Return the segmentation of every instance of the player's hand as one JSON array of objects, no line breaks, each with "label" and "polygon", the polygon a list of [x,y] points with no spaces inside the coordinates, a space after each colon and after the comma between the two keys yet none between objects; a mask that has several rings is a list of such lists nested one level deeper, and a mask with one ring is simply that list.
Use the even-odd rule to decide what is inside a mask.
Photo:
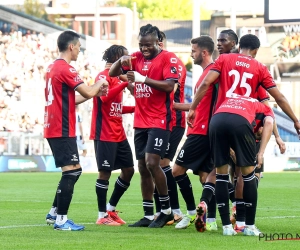
[{"label": "player's hand", "polygon": [[300,139],[300,122],[298,121],[294,123],[294,128],[295,128],[297,133],[299,137],[299,141]]},{"label": "player's hand", "polygon": [[284,142],[279,135],[277,138],[275,138],[277,144],[278,144],[280,151],[281,154],[284,154],[286,150],[286,146]]},{"label": "player's hand", "polygon": [[134,95],[134,86],[135,88],[134,83],[130,82],[128,82],[127,90],[128,89],[130,91],[131,95]]},{"label": "player's hand", "polygon": [[263,154],[262,153],[258,153],[257,156],[257,163],[256,168],[261,168],[261,167],[263,163]]},{"label": "player's hand", "polygon": [[189,127],[193,128],[193,124],[195,117],[195,110],[190,109],[187,117],[187,123]]},{"label": "player's hand", "polygon": [[97,95],[97,96],[101,97],[99,96],[106,96],[108,93],[108,83],[105,79],[101,78],[95,83],[98,84],[99,82],[100,86],[99,91]]},{"label": "player's hand", "polygon": [[122,68],[129,68],[127,69],[132,70],[132,60],[136,59],[136,57],[133,57],[129,55],[126,55],[122,56],[120,60]]},{"label": "player's hand", "polygon": [[126,75],[127,75],[128,81],[132,83],[135,82],[140,82],[144,83],[147,77],[142,75],[139,73],[135,71],[128,71]]},{"label": "player's hand", "polygon": [[85,141],[82,137],[82,144],[86,143],[85,142]]}]

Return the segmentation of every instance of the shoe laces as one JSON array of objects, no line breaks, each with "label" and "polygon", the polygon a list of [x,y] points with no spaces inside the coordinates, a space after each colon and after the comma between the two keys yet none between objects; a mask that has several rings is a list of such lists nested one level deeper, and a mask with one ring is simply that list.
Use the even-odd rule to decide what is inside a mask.
[{"label": "shoe laces", "polygon": [[66,223],[68,222],[69,224],[74,225],[75,223],[71,220],[67,220]]}]

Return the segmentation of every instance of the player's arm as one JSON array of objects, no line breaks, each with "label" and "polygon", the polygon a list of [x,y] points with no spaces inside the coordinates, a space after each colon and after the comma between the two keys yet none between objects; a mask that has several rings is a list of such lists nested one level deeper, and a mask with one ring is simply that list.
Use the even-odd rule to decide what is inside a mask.
[{"label": "player's arm", "polygon": [[294,128],[295,126],[296,131],[300,138],[300,123],[294,113],[289,103],[283,94],[279,91],[277,87],[275,87],[268,90],[268,91],[273,98],[274,98],[276,102],[286,115],[287,115],[291,118],[294,123]]},{"label": "player's arm", "polygon": [[174,87],[174,91],[173,89],[174,93],[177,91],[179,83],[177,83],[179,82],[175,83]]},{"label": "player's arm", "polygon": [[116,87],[109,89],[108,94],[105,96],[100,97],[103,103],[111,101],[125,88],[128,86],[128,82],[122,82],[122,83],[117,85]]},{"label": "player's arm", "polygon": [[173,109],[181,111],[189,111],[191,104],[187,103],[180,103],[174,102],[173,105]]},{"label": "player's arm", "polygon": [[121,66],[122,68],[121,61],[121,57],[120,59],[116,61],[116,62],[111,65],[109,72],[109,76],[114,77],[121,75],[122,73]]},{"label": "player's arm", "polygon": [[[275,120],[274,119],[273,126],[273,133],[275,137],[276,142],[278,145],[280,149],[281,154],[284,154],[286,149],[286,146],[284,142],[281,138],[278,131],[277,125]],[[266,100],[262,103],[264,104],[269,107],[270,107],[268,100]]]},{"label": "player's arm", "polygon": [[209,87],[219,76],[219,72],[214,71],[210,70],[201,83],[200,86],[196,92],[196,93],[192,102],[190,110],[195,110],[198,105],[203,98],[207,91]]},{"label": "player's arm", "polygon": [[114,77],[114,76],[118,76],[122,74],[122,67],[127,70],[132,70],[132,61],[130,61],[136,58],[137,57],[133,57],[129,55],[124,55],[114,63],[111,66],[109,72],[109,76]]},{"label": "player's arm", "polygon": [[192,102],[191,105],[187,118],[187,122],[190,127],[192,127],[192,124],[195,118],[195,110],[197,106],[203,98],[207,91],[210,85],[215,82],[215,80],[219,77],[220,73],[216,71],[210,70],[201,83],[197,91],[196,92]]},{"label": "player's arm", "polygon": [[174,90],[175,80],[165,80],[161,81],[152,79],[142,75],[136,71],[128,71],[127,74],[126,73],[129,82],[139,82],[144,83],[153,88],[157,90],[169,93],[173,91]]},{"label": "player's arm", "polygon": [[263,156],[268,142],[272,134],[273,128],[273,121],[274,121],[273,117],[269,116],[267,116],[264,120],[263,130],[262,133],[261,138],[260,147],[259,151],[257,155],[257,166],[260,168],[263,162]]},{"label": "player's arm", "polygon": [[124,114],[133,113],[135,110],[135,106],[123,106],[122,109],[122,114]]},{"label": "player's arm", "polygon": [[85,84],[80,84],[75,90],[80,93],[80,95],[87,99],[89,99],[97,95],[99,96],[108,94],[107,93],[108,86],[108,82],[105,79],[101,78],[94,84],[90,86],[88,86]]},{"label": "player's arm", "polygon": [[86,98],[79,94],[76,94],[75,97],[75,104],[77,105],[82,103],[88,100],[90,98]]}]

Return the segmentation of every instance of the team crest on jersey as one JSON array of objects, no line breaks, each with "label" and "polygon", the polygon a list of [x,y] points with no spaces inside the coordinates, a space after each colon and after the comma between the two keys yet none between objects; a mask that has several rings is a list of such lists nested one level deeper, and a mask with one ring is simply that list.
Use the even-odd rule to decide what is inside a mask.
[{"label": "team crest on jersey", "polygon": [[177,72],[177,71],[176,67],[172,66],[171,69],[171,73],[176,74]]},{"label": "team crest on jersey", "polygon": [[71,73],[77,73],[76,69],[72,68],[69,69]]},{"label": "team crest on jersey", "polygon": [[142,70],[144,71],[148,71],[149,69],[149,65],[150,67],[151,62],[144,62],[144,64]]},{"label": "team crest on jersey", "polygon": [[99,75],[99,79],[106,79],[106,76],[104,75]]}]

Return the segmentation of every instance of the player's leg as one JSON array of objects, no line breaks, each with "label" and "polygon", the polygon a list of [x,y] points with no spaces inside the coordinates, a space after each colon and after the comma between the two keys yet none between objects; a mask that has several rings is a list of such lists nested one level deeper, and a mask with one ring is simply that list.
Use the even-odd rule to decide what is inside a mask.
[{"label": "player's leg", "polygon": [[[149,171],[150,172],[158,192],[161,206],[161,214],[148,226],[153,228],[162,227],[169,221],[173,220],[174,218],[170,205],[170,199],[168,194],[168,190],[166,177],[159,164],[161,159],[164,155],[169,141],[170,131],[159,129],[148,129],[148,140],[146,149],[145,160],[146,166]],[[152,188],[152,196],[154,190]]]},{"label": "player's leg", "polygon": [[117,211],[116,212],[116,207],[119,201],[130,185],[130,182],[134,173],[133,162],[132,154],[130,146],[126,138],[126,140],[118,143],[117,155],[114,170],[121,169],[121,172],[115,183],[113,191],[109,202],[106,206],[107,212],[112,219],[117,222],[121,224],[126,224],[126,222],[120,218]]},{"label": "player's leg", "polygon": [[[206,224],[207,208],[207,204],[204,202],[200,202],[196,208],[197,214],[195,221],[195,227],[198,232],[204,232],[206,229]],[[199,169],[199,177],[202,187],[204,187],[205,181],[206,180],[209,173],[208,172],[200,171]],[[210,158],[208,158],[208,164],[210,164]],[[211,169],[210,170],[211,172]]]},{"label": "player's leg", "polygon": [[234,228],[237,233],[243,232],[244,231],[245,223],[245,205],[243,197],[243,186],[244,184],[242,176],[240,167],[235,167],[235,174],[237,177],[236,185],[235,189],[236,203],[235,223]]},{"label": "player's leg", "polygon": [[[168,189],[168,192],[170,199],[171,208],[173,212],[174,216],[174,220],[171,221],[166,224],[170,225],[175,222],[179,222],[182,218],[182,212],[181,212],[179,203],[177,187],[175,179],[172,173],[172,169],[171,168],[170,163],[173,159],[177,150],[177,148],[184,134],[185,130],[184,128],[180,127],[173,127],[170,137],[169,141],[164,158],[160,160],[160,165],[164,172],[166,176]],[[160,206],[157,204],[158,196],[157,192],[154,192],[154,197],[156,204],[156,212],[160,211]]]},{"label": "player's leg", "polygon": [[216,211],[215,188],[215,184],[216,178],[215,173],[216,173],[212,163],[211,155],[209,154],[205,162],[202,164],[201,171],[199,171],[200,181],[203,187],[203,190],[201,195],[200,202],[197,207],[197,216],[195,222],[196,231],[203,232],[206,230],[210,231],[217,230],[216,217]]},{"label": "player's leg", "polygon": [[97,225],[118,226],[122,225],[113,220],[107,213],[106,207],[107,193],[109,185],[109,181],[111,174],[111,172],[114,168],[115,161],[116,157],[117,147],[117,143],[113,142],[107,142],[98,140],[94,140],[94,146],[96,159],[98,170],[98,177],[95,186],[95,190],[97,198],[98,212],[98,217],[96,223]]},{"label": "player's leg", "polygon": [[54,229],[59,230],[64,230],[79,231],[84,229],[84,226],[78,225],[72,221],[68,220],[67,216],[69,208],[72,198],[75,184],[79,178],[81,174],[82,170],[79,161],[78,148],[77,150],[76,138],[56,138],[54,139],[48,139],[48,141],[54,156],[56,166],[61,167],[62,171],[62,176],[59,183],[54,201],[56,200],[57,204],[57,214],[56,219],[54,225]]},{"label": "player's leg", "polygon": [[187,213],[182,220],[177,224],[175,228],[181,229],[186,228],[195,220],[196,216],[196,206],[191,182],[186,172],[190,168],[194,174],[198,175],[206,160],[209,154],[208,148],[209,142],[208,136],[201,135],[195,134],[190,134],[187,138],[184,144],[180,150],[177,156],[173,169],[173,176],[174,176],[187,207]]},{"label": "player's leg", "polygon": [[232,138],[232,147],[235,152],[237,161],[236,165],[241,167],[242,176],[244,185],[243,188],[243,197],[245,205],[245,224],[244,235],[254,235],[258,236],[260,232],[255,226],[255,218],[257,203],[257,187],[255,177],[255,167],[254,167],[256,155],[255,142],[255,137],[251,125],[243,117],[239,117],[235,122],[241,126],[235,127],[235,132]]},{"label": "player's leg", "polygon": [[214,163],[216,168],[216,181],[215,190],[216,200],[223,227],[223,235],[235,235],[236,233],[233,229],[232,225],[230,221],[229,200],[228,183],[229,181],[228,164],[230,156],[230,140],[229,142],[230,135],[229,131],[233,130],[233,126],[230,119],[228,118],[229,114],[220,113],[213,116],[211,120],[209,130],[210,146]]},{"label": "player's leg", "polygon": [[[255,168],[255,175],[257,187],[258,187],[262,174],[264,170],[264,164],[262,164],[260,168]],[[256,144],[256,153],[260,152],[259,151],[260,145],[260,141],[257,141]]]},{"label": "player's leg", "polygon": [[138,161],[138,167],[140,175],[141,187],[143,209],[144,213],[144,217],[136,222],[127,226],[131,227],[147,227],[151,224],[154,219],[153,196],[154,185],[152,177],[149,171],[146,166],[145,155],[148,138],[148,134],[147,129],[135,129],[134,136],[135,150],[136,158]]},{"label": "player's leg", "polygon": [[214,167],[213,169],[207,176],[205,184],[203,185],[203,189],[202,194],[200,199],[200,203],[198,206],[199,208],[199,205],[203,206],[207,208],[206,229],[208,231],[213,231],[217,230],[216,215],[216,206],[215,191],[216,175],[216,171]]}]

